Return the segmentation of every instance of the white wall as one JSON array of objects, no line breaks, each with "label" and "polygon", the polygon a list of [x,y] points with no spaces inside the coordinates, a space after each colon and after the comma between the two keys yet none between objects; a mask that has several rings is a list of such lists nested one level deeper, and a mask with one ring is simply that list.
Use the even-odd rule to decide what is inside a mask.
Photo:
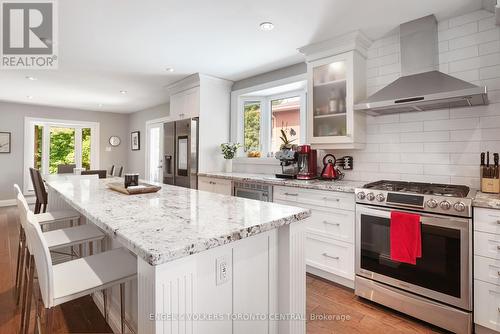
[{"label": "white wall", "polygon": [[[495,19],[492,13],[482,10],[440,22],[438,27],[440,70],[444,72],[475,84],[488,86],[490,105],[471,108],[448,109],[424,112],[415,112],[367,118],[367,144],[364,150],[348,151],[341,150],[332,152],[337,156],[350,155],[354,157],[354,171],[346,172],[346,179],[368,181],[383,179],[464,184],[477,188],[479,184],[479,155],[480,151],[500,152],[500,28],[494,24]],[[367,66],[367,94],[371,94],[398,78],[401,74],[399,39],[399,29],[391,34],[374,42],[368,51]],[[235,164],[235,171],[274,173],[277,166],[257,165]],[[319,152],[320,159],[325,152]]]},{"label": "white wall", "polygon": [[[167,103],[130,114],[129,117],[128,137],[126,139],[126,145],[128,150],[127,161],[127,171],[130,172],[139,173],[141,178],[145,178],[146,131],[146,121],[157,119],[169,116],[169,103]],[[140,131],[140,150],[136,151],[131,151],[130,134],[132,131]]]},{"label": "white wall", "polygon": [[[128,124],[128,115],[122,114],[54,107],[12,103],[0,102],[0,132],[11,132],[11,154],[0,154],[0,201],[8,200],[14,198],[13,184],[17,183],[23,185],[24,152],[24,121],[25,117],[35,117],[57,119],[100,122],[100,168],[107,169],[113,164],[125,165],[127,158],[127,147],[126,143]],[[108,140],[111,135],[119,136],[122,140],[122,144],[108,152],[105,148],[109,146]]]}]

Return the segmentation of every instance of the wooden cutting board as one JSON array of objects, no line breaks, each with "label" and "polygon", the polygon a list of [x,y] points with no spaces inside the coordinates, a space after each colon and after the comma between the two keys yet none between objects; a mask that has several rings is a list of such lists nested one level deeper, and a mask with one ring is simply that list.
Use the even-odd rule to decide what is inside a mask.
[{"label": "wooden cutting board", "polygon": [[108,183],[107,185],[109,189],[128,195],[151,193],[153,193],[158,191],[162,188],[159,186],[146,183],[140,183],[139,186],[131,186],[127,188],[126,189],[123,183]]}]

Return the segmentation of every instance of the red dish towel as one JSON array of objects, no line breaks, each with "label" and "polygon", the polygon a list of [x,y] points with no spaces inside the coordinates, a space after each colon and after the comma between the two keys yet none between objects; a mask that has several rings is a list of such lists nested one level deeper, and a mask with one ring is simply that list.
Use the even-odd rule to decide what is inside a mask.
[{"label": "red dish towel", "polygon": [[422,256],[420,216],[417,214],[406,213],[394,211],[391,211],[390,232],[390,252],[391,260],[407,263],[415,265],[416,263],[416,259]]}]

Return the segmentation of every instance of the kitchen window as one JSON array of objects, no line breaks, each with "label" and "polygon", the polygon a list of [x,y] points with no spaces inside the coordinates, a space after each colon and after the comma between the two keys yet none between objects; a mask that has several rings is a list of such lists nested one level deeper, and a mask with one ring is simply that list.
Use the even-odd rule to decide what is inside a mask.
[{"label": "kitchen window", "polygon": [[282,129],[285,133],[288,140],[295,144],[300,145],[305,143],[305,90],[294,90],[294,91],[266,96],[254,96],[254,94],[239,97],[238,132],[233,140],[242,144],[243,148],[240,152],[240,156],[247,157],[273,157],[275,152],[279,151],[282,141]]},{"label": "kitchen window", "polygon": [[77,168],[94,169],[99,169],[99,123],[90,122],[25,118],[25,142],[24,191],[28,193],[33,190],[29,173],[29,168],[33,167],[41,170],[42,174],[53,174],[57,173],[57,166],[61,164],[74,164]]}]

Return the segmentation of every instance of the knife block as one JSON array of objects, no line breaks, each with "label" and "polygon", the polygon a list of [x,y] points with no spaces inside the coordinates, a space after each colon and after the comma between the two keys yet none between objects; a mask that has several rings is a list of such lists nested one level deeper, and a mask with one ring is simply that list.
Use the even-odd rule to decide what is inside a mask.
[{"label": "knife block", "polygon": [[490,178],[481,178],[481,192],[488,193],[500,193],[500,179]]}]

